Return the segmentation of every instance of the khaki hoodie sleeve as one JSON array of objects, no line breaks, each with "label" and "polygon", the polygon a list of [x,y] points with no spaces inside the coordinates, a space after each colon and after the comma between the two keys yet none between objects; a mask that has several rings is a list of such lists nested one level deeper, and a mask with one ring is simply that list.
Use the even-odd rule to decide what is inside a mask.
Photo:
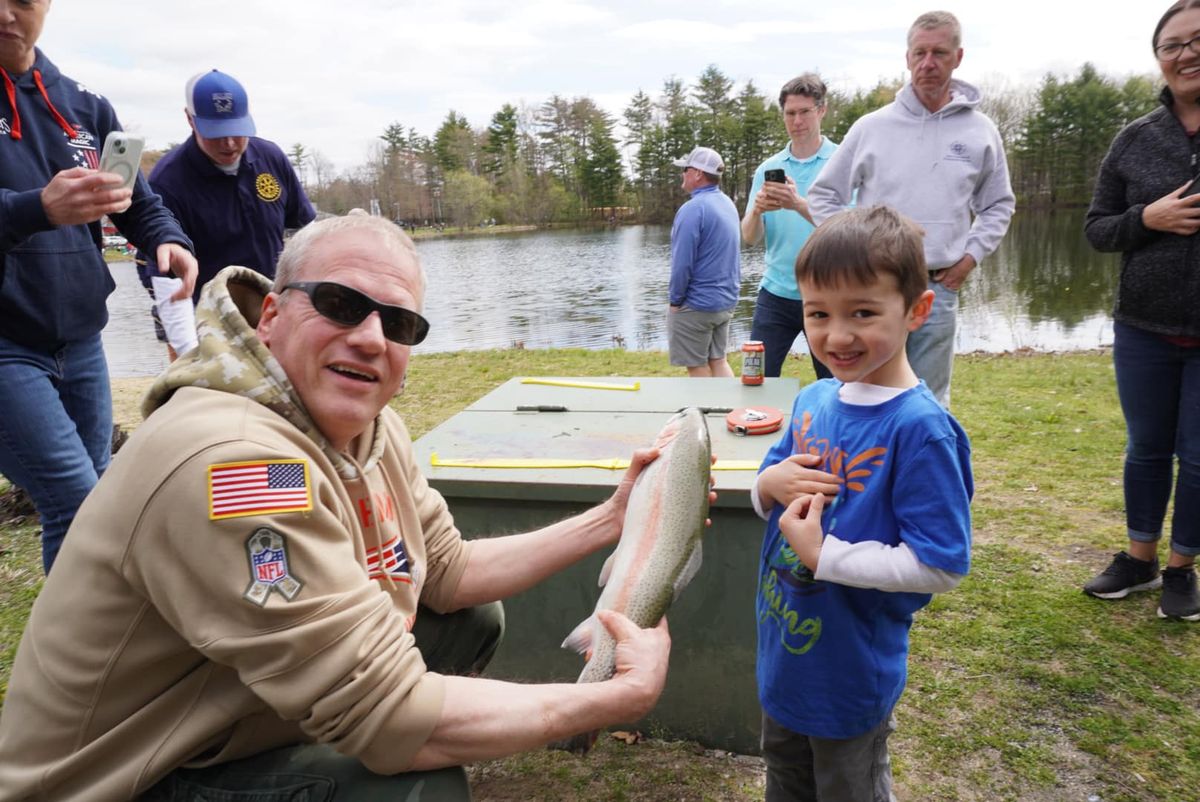
[{"label": "khaki hoodie sleeve", "polygon": [[431,487],[416,462],[407,430],[399,416],[387,408],[381,418],[387,425],[389,438],[396,447],[410,499],[416,510],[425,543],[427,567],[427,578],[421,593],[421,603],[437,613],[452,612],[451,601],[455,595],[468,561],[470,542],[464,540],[456,526],[443,496]]},{"label": "khaki hoodie sleeve", "polygon": [[[272,420],[240,424],[254,434],[201,449],[183,461],[160,483],[139,519],[122,570],[130,583],[143,592],[167,623],[208,659],[234,669],[243,683],[284,719],[296,721],[316,741],[328,743],[378,773],[403,772],[438,723],[444,692],[442,677],[428,672],[404,621],[413,611],[397,610],[391,597],[365,575],[361,545],[353,536],[349,500],[322,452],[274,415]],[[312,509],[212,520],[208,487],[210,465],[297,460],[307,463]],[[283,560],[274,560],[275,577],[284,571],[290,581],[265,585],[256,583],[251,555],[256,543],[278,544]],[[255,417],[252,403],[246,403],[245,418]]]}]

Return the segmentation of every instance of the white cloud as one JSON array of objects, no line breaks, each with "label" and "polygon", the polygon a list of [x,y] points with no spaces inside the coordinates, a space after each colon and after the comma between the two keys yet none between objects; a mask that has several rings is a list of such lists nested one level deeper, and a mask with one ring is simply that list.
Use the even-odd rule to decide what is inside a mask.
[{"label": "white cloud", "polygon": [[[748,79],[770,97],[787,78],[806,70],[819,70],[831,86],[845,91],[904,76],[904,34],[912,19],[930,7],[928,0],[871,0],[815,7],[782,0],[655,0],[592,2],[445,0],[342,0],[338,2],[247,0],[211,0],[201,3],[164,3],[159,0],[121,0],[122,19],[132,21],[124,31],[113,27],[112,4],[59,0],[52,5],[40,46],[66,73],[110,97],[124,124],[145,134],[152,148],[185,138],[182,89],[189,75],[217,66],[246,84],[260,134],[287,147],[298,141],[345,169],[362,163],[385,126],[394,121],[431,135],[452,107],[481,128],[504,103],[537,107],[551,95],[590,96],[617,117],[639,87],[654,97],[669,76],[690,82],[712,63],[742,86]],[[1046,71],[1072,73],[1086,60],[1113,76],[1156,70],[1147,40],[1162,9],[1152,4],[1013,1],[1006,3],[971,3],[958,10],[964,27],[966,56],[959,74],[967,80],[1037,82]]]}]

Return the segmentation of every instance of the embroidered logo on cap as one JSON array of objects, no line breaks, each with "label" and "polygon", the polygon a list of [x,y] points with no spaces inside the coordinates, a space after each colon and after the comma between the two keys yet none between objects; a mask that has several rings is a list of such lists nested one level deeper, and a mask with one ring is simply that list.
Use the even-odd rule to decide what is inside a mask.
[{"label": "embroidered logo on cap", "polygon": [[234,113],[234,101],[232,93],[223,92],[221,93],[212,93],[212,98],[214,111],[218,113]]},{"label": "embroidered logo on cap", "polygon": [[312,506],[307,460],[281,460],[275,461],[237,462],[211,465],[208,472],[209,518],[215,520],[254,515],[310,511]]},{"label": "embroidered logo on cap", "polygon": [[286,549],[286,541],[284,535],[269,528],[259,528],[247,539],[246,546],[250,564],[251,581],[244,594],[244,598],[260,606],[264,606],[271,592],[276,591],[288,601],[294,599],[303,586],[303,582],[292,576],[289,570]]}]

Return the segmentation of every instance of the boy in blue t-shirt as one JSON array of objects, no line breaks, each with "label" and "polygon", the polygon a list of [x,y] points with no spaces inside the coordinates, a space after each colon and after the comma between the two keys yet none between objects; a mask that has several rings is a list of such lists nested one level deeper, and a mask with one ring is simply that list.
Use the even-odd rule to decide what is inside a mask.
[{"label": "boy in blue t-shirt", "polygon": [[796,273],[804,303],[805,329],[814,354],[836,377],[811,383],[796,398],[787,432],[765,457],[753,494],[755,507],[768,522],[762,551],[756,608],[758,624],[757,679],[763,714],[762,746],[767,769],[766,800],[820,800],[824,802],[886,802],[893,799],[886,739],[894,728],[892,712],[905,685],[909,630],[914,612],[929,603],[932,593],[952,589],[969,570],[971,527],[969,506],[973,491],[968,437],[910,368],[905,352],[906,338],[928,318],[935,293],[929,291],[920,228],[890,208],[877,206],[844,211],[818,227],[797,258]]}]

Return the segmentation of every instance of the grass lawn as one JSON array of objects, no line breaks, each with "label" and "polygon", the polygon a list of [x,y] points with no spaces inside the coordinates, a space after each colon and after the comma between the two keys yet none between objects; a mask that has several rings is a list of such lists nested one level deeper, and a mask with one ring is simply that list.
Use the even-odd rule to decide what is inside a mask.
[{"label": "grass lawn", "polygon": [[[974,502],[975,542],[972,574],[954,591],[936,598],[913,625],[909,684],[897,710],[898,727],[891,748],[899,799],[911,801],[1130,802],[1196,802],[1200,797],[1200,626],[1156,619],[1157,594],[1144,594],[1119,603],[1086,598],[1078,588],[1125,544],[1121,480],[1124,429],[1116,399],[1110,355],[1097,353],[960,356],[954,378],[953,410],[972,439],[977,492]],[[758,800],[762,798],[761,761],[701,749],[692,744],[646,741],[631,745],[608,737],[583,761],[561,753],[535,753],[473,766],[471,776],[478,800],[602,799],[607,800]],[[395,404],[417,437],[514,375],[638,376],[677,375],[661,352],[508,350],[419,355],[411,365],[408,390]],[[0,526],[0,695],[4,688],[16,644],[41,578],[35,526],[28,522]],[[147,380],[124,380],[114,387],[118,421],[136,426],[136,406]],[[812,378],[806,357],[787,362],[784,374]]]}]

